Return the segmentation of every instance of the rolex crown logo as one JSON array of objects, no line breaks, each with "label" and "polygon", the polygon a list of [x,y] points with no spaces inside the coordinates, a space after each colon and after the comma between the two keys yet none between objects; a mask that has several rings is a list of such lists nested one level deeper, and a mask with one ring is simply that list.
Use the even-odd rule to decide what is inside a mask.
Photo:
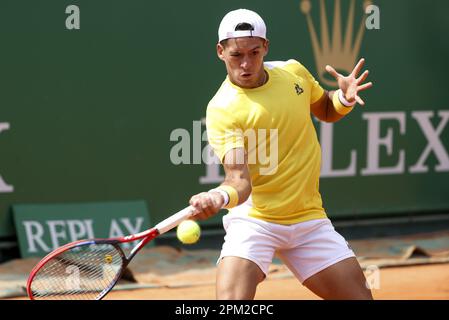
[{"label": "rolex crown logo", "polygon": [[300,6],[301,11],[306,17],[308,27],[311,39],[317,69],[320,81],[326,85],[333,88],[339,87],[336,80],[328,77],[325,67],[328,64],[332,66],[339,72],[346,74],[351,72],[357,60],[365,30],[365,25],[366,15],[364,10],[372,1],[365,0],[361,11],[363,15],[354,40],[354,29],[356,5],[356,0],[350,0],[349,11],[346,20],[347,22],[344,37],[342,31],[341,0],[334,0],[334,12],[332,30],[332,38],[330,38],[330,32],[327,18],[325,0],[320,0],[320,14],[321,42],[319,39],[316,32],[311,15],[312,5],[312,0],[302,0]]}]

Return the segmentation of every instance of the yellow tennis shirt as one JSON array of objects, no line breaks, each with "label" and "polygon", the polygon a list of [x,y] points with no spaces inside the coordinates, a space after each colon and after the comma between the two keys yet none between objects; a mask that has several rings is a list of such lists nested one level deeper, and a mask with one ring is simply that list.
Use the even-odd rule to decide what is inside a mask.
[{"label": "yellow tennis shirt", "polygon": [[225,154],[233,148],[244,147],[248,154],[248,164],[252,185],[250,216],[271,222],[287,225],[314,219],[325,218],[326,214],[323,208],[319,187],[321,152],[316,132],[311,119],[310,105],[319,100],[324,93],[323,89],[304,66],[294,60],[283,62],[267,62],[263,65],[269,76],[268,82],[262,86],[251,89],[241,88],[233,84],[227,77],[216,94],[209,103],[207,109],[206,124],[209,143],[220,160],[223,161]]}]

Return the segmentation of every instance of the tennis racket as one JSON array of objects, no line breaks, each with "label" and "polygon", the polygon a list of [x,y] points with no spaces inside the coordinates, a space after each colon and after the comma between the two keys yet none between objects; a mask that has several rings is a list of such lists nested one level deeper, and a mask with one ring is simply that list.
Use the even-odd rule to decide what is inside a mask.
[{"label": "tennis racket", "polygon": [[[194,208],[189,206],[161,222],[154,227],[143,232],[123,237],[104,239],[79,240],[65,245],[48,254],[33,268],[27,282],[27,292],[30,299],[35,300],[100,300],[111,290],[121,277],[126,267],[139,250],[156,237],[170,230],[193,215]],[[122,243],[133,242],[142,239],[130,252],[127,257],[119,245]]]}]

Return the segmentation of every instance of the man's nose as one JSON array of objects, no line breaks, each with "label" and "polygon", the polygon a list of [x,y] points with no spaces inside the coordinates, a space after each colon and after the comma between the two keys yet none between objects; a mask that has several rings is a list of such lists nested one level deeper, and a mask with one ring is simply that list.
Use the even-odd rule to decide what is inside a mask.
[{"label": "man's nose", "polygon": [[246,70],[250,68],[251,64],[250,60],[247,58],[243,58],[241,62],[241,67]]}]

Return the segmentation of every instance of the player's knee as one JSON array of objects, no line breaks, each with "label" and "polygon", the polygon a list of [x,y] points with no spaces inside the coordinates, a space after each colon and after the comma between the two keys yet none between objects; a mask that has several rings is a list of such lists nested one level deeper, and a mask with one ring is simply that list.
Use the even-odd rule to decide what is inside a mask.
[{"label": "player's knee", "polygon": [[256,291],[257,284],[255,283],[229,281],[225,282],[218,282],[216,288],[216,296],[218,300],[250,300],[254,299]]},{"label": "player's knee", "polygon": [[254,299],[254,293],[256,292],[251,292],[248,290],[237,288],[217,288],[216,292],[216,296],[218,300],[250,300]]},{"label": "player's knee", "polygon": [[237,300],[235,293],[234,291],[222,289],[217,288],[216,291],[216,298],[219,300]]}]

